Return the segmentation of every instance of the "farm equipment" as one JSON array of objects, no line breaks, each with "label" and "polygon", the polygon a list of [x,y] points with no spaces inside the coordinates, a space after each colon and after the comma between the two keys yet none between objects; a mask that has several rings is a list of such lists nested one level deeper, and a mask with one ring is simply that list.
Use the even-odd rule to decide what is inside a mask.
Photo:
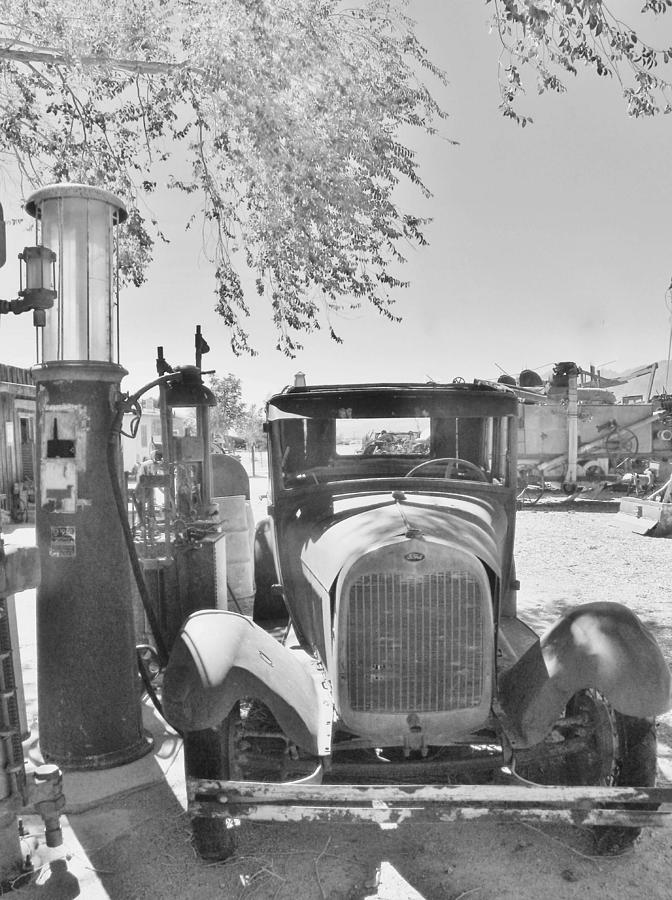
[{"label": "farm equipment", "polygon": [[651,396],[656,363],[634,375],[650,374],[647,400],[637,397],[635,402],[619,403],[610,388],[628,379],[601,379],[571,363],[558,363],[549,384],[544,384],[540,378],[537,387],[523,386],[523,372],[518,385],[513,378],[511,387],[520,399],[518,439],[518,475],[521,500],[537,500],[549,482],[559,482],[568,493],[575,490],[578,482],[606,482],[617,486],[624,474],[640,474],[647,468],[665,475],[658,480],[665,481],[670,474],[672,455],[672,398],[665,394]]},{"label": "farm equipment", "polygon": [[[290,617],[280,636],[232,610],[201,610],[188,617],[172,649],[163,684],[164,714],[184,734],[188,803],[196,849],[206,859],[223,859],[234,853],[236,828],[242,822],[332,821],[394,824],[459,821],[491,815],[514,820],[571,822],[594,827],[598,852],[618,852],[631,845],[644,825],[669,823],[659,805],[672,799],[668,789],[655,789],[656,755],[655,718],[670,707],[670,672],[652,635],[630,610],[616,603],[591,603],[568,610],[542,639],[518,617],[514,543],[517,487],[518,397],[507,387],[478,383],[296,386],[273,396],[266,406],[270,481],[268,533],[273,537],[275,580]],[[424,441],[393,442],[365,455],[366,436],[384,432],[428,435]]]},{"label": "farm equipment", "polygon": [[633,531],[649,536],[664,537],[672,536],[672,477],[662,487],[645,496],[631,496],[623,498],[620,502],[619,511],[630,519],[634,516],[634,521],[630,521]]}]

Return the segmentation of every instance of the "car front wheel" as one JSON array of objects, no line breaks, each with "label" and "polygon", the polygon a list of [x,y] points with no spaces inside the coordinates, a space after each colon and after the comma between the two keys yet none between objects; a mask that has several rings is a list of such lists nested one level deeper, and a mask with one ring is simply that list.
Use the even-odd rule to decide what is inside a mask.
[{"label": "car front wheel", "polygon": [[[268,707],[256,698],[246,698],[235,704],[218,729],[193,732],[185,736],[185,768],[188,775],[201,779],[286,783],[319,779],[321,771],[318,759],[302,752],[296,745],[290,742]],[[225,860],[234,854],[236,846],[236,829],[232,820],[218,816],[191,816],[194,848],[202,858],[208,860]]]},{"label": "car front wheel", "polygon": [[[516,767],[517,774],[529,781],[542,784],[651,787],[655,785],[657,752],[655,720],[627,716],[615,711],[604,697],[597,691],[591,689],[578,692],[568,703],[564,715],[555,725],[546,741],[537,750],[532,759]],[[622,853],[632,845],[641,832],[641,828],[622,826],[598,826],[593,829],[596,852],[601,855],[614,855]],[[656,805],[643,804],[629,808],[638,809],[655,809]]]}]

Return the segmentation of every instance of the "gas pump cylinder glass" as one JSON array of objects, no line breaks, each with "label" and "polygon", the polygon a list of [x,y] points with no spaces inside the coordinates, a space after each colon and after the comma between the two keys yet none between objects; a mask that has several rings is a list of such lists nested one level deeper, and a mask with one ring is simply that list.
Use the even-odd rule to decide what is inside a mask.
[{"label": "gas pump cylinder glass", "polygon": [[118,362],[118,348],[117,257],[114,236],[114,227],[126,219],[127,213],[123,204],[115,195],[93,186],[74,184],[59,184],[39,190],[29,198],[25,209],[37,219],[41,234],[41,242],[57,253],[57,300],[52,309],[48,311],[43,335],[42,362],[67,361],[85,361]]}]

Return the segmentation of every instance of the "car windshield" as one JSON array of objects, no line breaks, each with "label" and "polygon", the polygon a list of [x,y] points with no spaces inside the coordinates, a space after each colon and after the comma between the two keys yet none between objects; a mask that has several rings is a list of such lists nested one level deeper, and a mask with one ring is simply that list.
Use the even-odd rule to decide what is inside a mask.
[{"label": "car windshield", "polygon": [[343,419],[335,421],[335,452],[337,456],[347,456],[358,455],[369,456],[377,454],[426,457],[429,453],[429,445],[430,421],[427,417],[411,419],[377,418],[373,419]]},{"label": "car windshield", "polygon": [[406,415],[375,415],[371,405],[336,407],[321,406],[312,398],[303,408],[290,409],[271,409],[269,417],[274,435],[273,454],[284,487],[379,478],[417,478],[466,481],[504,485],[508,484],[510,429],[510,416],[466,415],[446,415],[445,408],[433,409],[420,404],[413,410],[408,405],[387,411]]}]

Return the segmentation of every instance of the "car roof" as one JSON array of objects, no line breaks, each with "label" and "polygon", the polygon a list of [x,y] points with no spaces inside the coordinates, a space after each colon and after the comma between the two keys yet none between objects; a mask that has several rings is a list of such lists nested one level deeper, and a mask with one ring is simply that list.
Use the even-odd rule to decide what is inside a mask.
[{"label": "car roof", "polygon": [[486,381],[443,383],[399,383],[347,384],[290,386],[269,399],[268,405],[284,412],[308,415],[320,413],[325,417],[344,418],[344,411],[358,409],[357,416],[377,415],[376,404],[427,405],[429,415],[438,415],[443,403],[447,403],[453,415],[512,415],[517,411],[517,399],[514,392],[506,386]]}]

